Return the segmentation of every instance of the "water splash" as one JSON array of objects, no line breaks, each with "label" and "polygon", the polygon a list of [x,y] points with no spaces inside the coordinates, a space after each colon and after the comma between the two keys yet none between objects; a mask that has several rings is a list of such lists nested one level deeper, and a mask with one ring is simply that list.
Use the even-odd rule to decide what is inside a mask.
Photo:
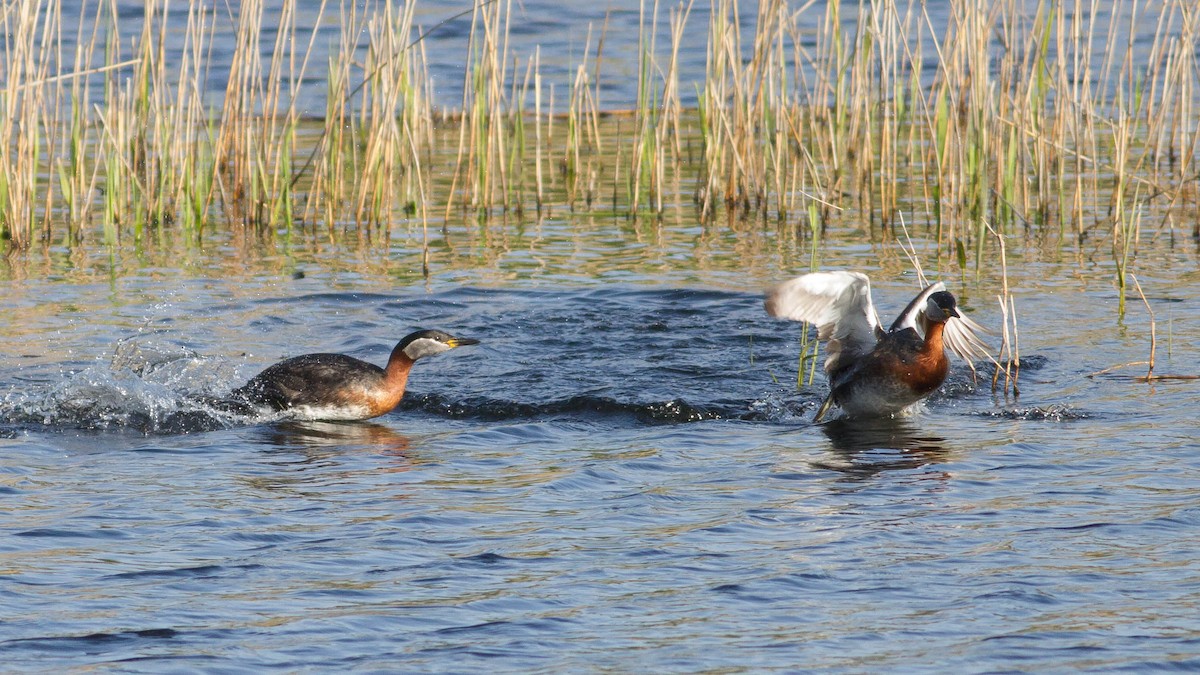
[{"label": "water splash", "polygon": [[182,433],[228,428],[252,421],[248,416],[222,409],[214,403],[236,377],[233,364],[201,356],[189,349],[166,342],[129,338],[118,342],[109,363],[91,366],[69,374],[57,381],[11,388],[0,400],[0,415],[11,427],[34,426],[96,430],[132,430],[144,433]]},{"label": "water splash", "polygon": [[1079,410],[1070,405],[1058,404],[1054,404],[1044,407],[1035,406],[1010,408],[990,411],[982,411],[976,414],[984,417],[1028,421],[1046,421],[1059,422],[1091,419],[1093,415],[1085,411]]}]

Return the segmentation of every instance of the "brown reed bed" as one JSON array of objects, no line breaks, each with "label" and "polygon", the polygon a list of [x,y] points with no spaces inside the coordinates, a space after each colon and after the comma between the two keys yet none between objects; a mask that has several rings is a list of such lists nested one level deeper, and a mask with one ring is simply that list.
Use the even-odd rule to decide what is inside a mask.
[{"label": "brown reed bed", "polygon": [[[316,33],[297,29],[294,0],[270,10],[280,27],[270,45],[262,37],[265,2],[252,0],[230,17],[197,1],[169,9],[187,14],[184,34],[169,34],[161,6],[150,2],[134,39],[108,3],[85,3],[82,20],[65,22],[60,3],[4,0],[0,18],[6,37],[0,61],[0,231],[14,249],[65,239],[114,244],[176,227],[197,243],[214,227],[370,241],[396,224],[443,224],[455,218],[597,210],[631,219],[662,219],[669,209],[688,209],[704,222],[760,222],[801,237],[845,226],[888,237],[903,213],[953,262],[986,268],[1001,236],[1022,236],[1067,242],[1101,238],[1110,242],[1120,284],[1143,235],[1186,230],[1199,211],[1197,176],[1200,17],[1185,0],[1113,0],[1111,15],[1074,13],[1065,3],[972,0],[951,5],[947,22],[937,26],[923,3],[892,0],[871,4],[759,2],[755,26],[743,26],[737,0],[713,0],[706,26],[693,25],[693,2],[643,3],[637,62],[637,106],[623,117],[599,104],[606,26],[592,27],[572,81],[547,84],[540,71],[540,53],[515,54],[508,44],[514,9],[512,0],[494,0],[471,7],[460,111],[434,111],[426,52],[414,20],[415,5],[385,0],[321,3],[318,24],[339,26],[339,38],[326,64],[312,58]],[[232,66],[223,93],[205,90],[216,40],[233,47]],[[313,120],[296,105],[300,82],[316,77],[326,81],[325,109]],[[700,48],[702,34],[707,70],[700,82],[680,82],[680,50]],[[1134,21],[1154,23],[1149,46],[1127,40]],[[167,62],[165,44],[182,39],[182,58]],[[697,105],[685,109],[683,91],[696,91]],[[64,40],[64,25],[90,26]]]}]

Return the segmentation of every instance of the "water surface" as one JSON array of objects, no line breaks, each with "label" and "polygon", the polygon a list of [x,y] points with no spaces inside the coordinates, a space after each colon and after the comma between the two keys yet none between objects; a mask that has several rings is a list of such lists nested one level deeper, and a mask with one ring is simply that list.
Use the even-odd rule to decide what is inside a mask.
[{"label": "water surface", "polygon": [[[584,69],[599,110],[630,109],[638,106],[639,66],[643,36],[653,37],[656,82],[660,81],[674,58],[680,102],[694,108],[707,79],[708,41],[713,20],[711,3],[660,3],[655,17],[655,3],[624,0],[599,3],[582,0],[504,2],[507,30],[503,60],[519,86],[534,60],[545,87],[544,107],[565,113],[580,68]],[[327,4],[321,14],[321,3],[297,3],[290,18],[295,30],[279,70],[290,86],[295,79],[298,108],[304,116],[323,117],[327,110],[329,60],[338,58],[344,30],[355,53],[365,62],[370,39],[367,18],[382,16],[381,3],[357,1]],[[1095,7],[1063,6],[1054,23],[1069,26],[1066,35],[1092,45],[1087,54],[1067,59],[1099,92],[1116,88],[1120,69],[1105,69],[1109,44],[1130,50],[1129,60],[1139,68],[1155,62],[1155,32],[1181,33],[1186,18],[1171,11],[1161,18],[1162,3],[1098,2]],[[463,83],[471,58],[472,5],[461,0],[416,0],[412,38],[418,41],[430,80],[433,106],[452,110],[463,108]],[[890,20],[906,35],[915,61],[909,65],[931,86],[940,67],[933,43],[950,44],[961,22],[946,3],[896,3],[895,16],[875,17],[869,4],[841,2],[835,16],[844,37],[868,30],[891,31]],[[181,63],[188,34],[189,8],[203,8],[211,34],[205,45],[207,63],[199,86],[215,108],[220,108],[235,56],[234,40],[241,15],[240,3],[174,3],[157,8],[155,34],[162,28],[168,38],[162,48],[167,63]],[[129,58],[144,29],[145,5],[129,2],[100,3],[90,0],[61,1],[63,71],[72,71],[77,36],[93,46],[94,59],[102,61],[109,32],[115,32],[122,59]],[[785,64],[798,78],[794,86],[806,89],[816,76],[811,61],[832,20],[826,3],[803,3],[783,7],[792,26],[783,53],[799,61]],[[995,20],[1012,40],[1039,40],[1046,26],[1038,20],[1045,7],[1035,0],[1020,0]],[[281,26],[281,3],[263,3],[259,46],[265,79],[280,31],[290,34],[287,22]],[[730,8],[738,15],[722,17],[721,25],[739,28],[743,59],[752,59],[759,4],[744,2]],[[671,29],[675,14],[687,9],[679,51],[673,55]],[[133,66],[104,72],[117,81],[137,77]],[[997,62],[1009,45],[997,38],[986,48]],[[1061,44],[1051,39],[1045,56],[1053,62]],[[103,90],[102,77],[96,77],[97,96]],[[396,2],[395,15],[404,9]]]},{"label": "water surface", "polygon": [[[1106,219],[1080,240],[1049,225],[1006,232],[1009,278],[1020,320],[1020,397],[993,391],[985,363],[978,378],[961,362],[921,414],[895,422],[810,424],[826,382],[795,384],[801,327],[764,316],[761,289],[809,265],[810,245],[794,222],[697,221],[686,185],[661,221],[557,210],[543,218],[450,219],[427,240],[414,222],[375,234],[217,228],[195,239],[166,225],[137,241],[39,243],[0,262],[0,504],[0,660],[9,671],[116,670],[539,672],[1153,670],[1200,668],[1200,576],[1194,532],[1200,523],[1195,380],[1136,381],[1150,350],[1149,312],[1133,294],[1120,313]],[[398,338],[418,328],[439,328],[483,342],[418,364],[400,409],[370,422],[336,424],[224,414],[206,405],[280,358],[308,352],[340,351],[381,364]],[[1157,373],[1196,375],[1200,278],[1187,217],[1148,211],[1133,263],[1157,322]],[[588,24],[610,20],[600,107],[625,107],[634,101],[637,11],[524,3],[512,36],[519,56],[536,37],[548,80],[568,81],[582,54]],[[896,237],[848,216],[833,225],[817,248],[821,267],[867,270],[886,322],[920,289]],[[1000,268],[991,250],[979,270],[959,271],[947,246],[931,242],[930,204],[905,201],[918,252],[976,320],[999,331]],[[439,104],[454,106],[468,24],[460,20],[430,38]],[[703,50],[684,51],[681,80],[701,78]],[[220,92],[228,47],[217,39],[210,89]],[[138,23],[137,7],[119,2],[123,30]],[[454,7],[430,2],[421,18],[433,22]],[[691,22],[702,33],[703,7]]]},{"label": "water surface", "polygon": [[[920,416],[888,425],[809,424],[824,383],[795,388],[799,326],[770,320],[762,313],[760,289],[782,269],[736,278],[724,272],[627,276],[626,282],[563,280],[553,274],[506,282],[456,272],[420,285],[332,273],[310,264],[306,278],[264,273],[233,280],[130,272],[112,284],[52,278],[7,282],[0,459],[0,494],[8,514],[0,531],[0,654],[9,669],[41,671],[104,665],[128,671],[264,669],[459,671],[482,667],[506,672],[838,669],[842,670],[1157,669],[1200,667],[1199,570],[1193,532],[1200,523],[1200,463],[1193,416],[1194,382],[1166,381],[1151,385],[1093,371],[1146,357],[1148,333],[1133,310],[1119,323],[1106,275],[1075,263],[1033,262],[1016,286],[1025,367],[1016,401],[974,383],[962,363]],[[398,337],[418,327],[440,327],[484,342],[418,364],[402,409],[370,422],[337,424],[204,417],[185,394],[227,391],[278,357],[310,351],[341,351],[381,363]],[[1160,344],[1160,372],[1188,370],[1194,363],[1195,280],[1166,266],[1151,300],[1171,345]],[[875,300],[886,320],[917,290],[912,276],[878,272]],[[977,320],[998,327],[992,283],[950,283]]]}]

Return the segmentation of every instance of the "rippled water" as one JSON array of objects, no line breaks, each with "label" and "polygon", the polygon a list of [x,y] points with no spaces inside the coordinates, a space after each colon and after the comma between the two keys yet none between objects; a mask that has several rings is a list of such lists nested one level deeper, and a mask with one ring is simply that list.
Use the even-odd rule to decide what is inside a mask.
[{"label": "rippled water", "polygon": [[[893,425],[808,424],[824,382],[797,391],[794,384],[799,328],[764,317],[758,289],[777,272],[734,282],[722,274],[687,283],[446,282],[406,287],[370,279],[179,279],[145,272],[111,285],[55,280],[12,282],[6,300],[0,457],[0,656],[7,670],[57,670],[102,664],[128,671],[260,669],[553,672],[837,669],[958,671],[1200,668],[1200,571],[1194,534],[1200,523],[1200,446],[1194,438],[1196,383],[1181,379],[1149,385],[1095,370],[1145,357],[1149,338],[1134,309],[1118,323],[1111,286],[1070,267],[1030,265],[1017,288],[1025,363],[1020,400],[998,398],[960,369],[920,416]],[[403,408],[371,422],[337,424],[206,417],[185,395],[228,390],[282,355],[337,350],[381,363],[396,338],[417,327],[440,327],[484,342],[418,364]],[[1160,372],[1195,371],[1196,281],[1165,268],[1152,304],[1160,321]],[[1000,320],[987,284],[951,285],[977,320],[996,326]],[[876,275],[876,303],[886,318],[916,289],[911,279]]]},{"label": "rippled water", "polygon": [[[1200,669],[1200,459],[1193,380],[1135,381],[1145,366],[1099,371],[1147,358],[1150,334],[1139,299],[1120,318],[1105,238],[1065,243],[1043,233],[1010,236],[1010,273],[1021,321],[1021,397],[998,396],[960,365],[921,415],[895,423],[811,425],[825,382],[795,387],[800,328],[764,316],[760,290],[808,261],[807,244],[781,224],[695,222],[686,212],[657,223],[558,213],[538,222],[449,223],[429,252],[413,229],[384,234],[365,246],[282,235],[267,243],[222,231],[206,234],[202,247],[165,228],[122,249],[66,242],[0,259],[0,631],[0,671],[471,671],[1036,671]],[[381,363],[398,338],[420,326],[481,339],[483,344],[419,363],[401,409],[370,422],[339,424],[242,417],[211,409],[202,397],[223,394],[280,357],[333,350]],[[610,22],[599,87],[606,110],[636,102],[637,8],[519,2],[511,32],[515,60],[542,46],[542,70],[560,102],[582,58],[588,29]],[[1188,223],[1150,216],[1134,262],[1158,321],[1158,373],[1196,375],[1200,280]],[[896,251],[869,233],[830,232],[821,253],[824,266],[868,270],[886,321],[918,290]],[[440,106],[458,102],[469,21],[456,19],[426,41]],[[942,275],[975,320],[998,328],[993,268],[978,280]],[[217,38],[208,89],[219,94],[233,49]],[[139,6],[116,2],[125,45],[139,32]],[[680,82],[703,78],[704,50],[683,50]],[[461,7],[440,1],[424,4],[418,21],[431,26]],[[309,115],[324,111],[320,67],[302,107]],[[323,22],[313,62],[321,64],[340,27]],[[815,4],[798,18],[801,37],[825,19]],[[697,5],[690,26],[702,43],[708,9]],[[316,18],[301,8],[297,26],[305,36]],[[1147,49],[1140,20],[1131,63]],[[1116,45],[1134,20],[1113,23]],[[82,16],[79,2],[65,2],[64,16]],[[218,10],[218,35],[233,20]],[[426,252],[434,275],[420,278]]]},{"label": "rippled water", "polygon": [[[627,0],[599,3],[583,0],[524,0],[505,4],[507,21],[504,43],[511,69],[522,74],[535,59],[547,92],[546,105],[564,112],[581,66],[593,80],[599,109],[628,109],[638,106],[639,64],[643,35],[655,34],[656,62],[662,71],[671,63],[679,80],[677,95],[685,106],[692,107],[705,80],[712,7],[710,3],[658,3],[643,3]],[[336,57],[345,23],[362,22],[364,13],[381,12],[378,2],[295,3],[281,30],[295,24],[294,58],[280,65],[285,78],[296,76],[298,107],[304,116],[324,117],[329,89],[325,64]],[[432,85],[431,93],[436,107],[454,109],[463,106],[463,81],[468,62],[472,18],[471,5],[457,0],[415,0],[414,23]],[[1132,64],[1149,64],[1160,57],[1152,52],[1161,4],[1103,1],[1091,6],[1064,5],[1058,20],[1069,26],[1079,11],[1093,34],[1091,79],[1100,87],[1107,43],[1129,48]],[[206,9],[213,36],[205,45],[207,67],[200,76],[213,106],[220,108],[235,50],[233,37],[240,17],[240,3],[194,3]],[[934,38],[944,40],[958,22],[947,3],[897,3],[919,62],[914,64],[931,84],[938,68],[936,51],[928,46]],[[63,58],[71,65],[77,37],[87,44],[99,19],[101,33],[94,49],[103,53],[104,35],[110,28],[109,4],[89,0],[61,0]],[[795,48],[811,53],[818,51],[818,36],[828,28],[827,3],[798,3],[788,14],[795,27]],[[180,63],[186,43],[189,2],[156,6],[156,22],[166,13],[164,54],[169,64]],[[121,48],[128,49],[143,32],[144,3],[115,2],[111,5]],[[1037,40],[1042,26],[1035,20],[1042,6],[1037,0],[1019,0],[1010,4],[1017,11],[1005,24],[1019,36]],[[282,3],[263,3],[259,52],[269,61],[281,29]],[[871,6],[842,2],[835,13],[847,35],[860,31],[862,22],[875,23]],[[745,58],[750,59],[759,4],[746,2],[735,4]],[[687,8],[681,49],[673,54],[670,49],[673,14]],[[368,31],[350,29],[361,59],[367,60]],[[809,67],[807,55],[794,66],[802,71]],[[135,77],[132,68],[116,70],[124,77]],[[1060,44],[1051,42],[1048,54],[1052,56]],[[103,89],[103,79],[96,77],[95,89]]]}]

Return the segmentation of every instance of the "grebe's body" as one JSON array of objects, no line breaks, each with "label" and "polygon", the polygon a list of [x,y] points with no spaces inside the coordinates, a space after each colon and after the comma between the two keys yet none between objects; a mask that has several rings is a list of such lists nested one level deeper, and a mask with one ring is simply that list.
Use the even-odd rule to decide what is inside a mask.
[{"label": "grebe's body", "polygon": [[231,394],[236,401],[280,411],[287,411],[308,419],[339,420],[362,420],[382,415],[394,409],[402,399],[412,366],[419,359],[460,346],[478,344],[477,340],[454,337],[437,330],[423,330],[408,335],[397,344],[384,368],[341,354],[310,354],[287,359],[269,367]]},{"label": "grebe's body", "polygon": [[914,298],[887,331],[883,330],[871,300],[868,276],[855,272],[838,271],[807,274],[779,284],[768,292],[765,307],[770,315],[815,324],[826,351],[825,367],[831,390],[813,420],[819,422],[835,404],[850,418],[905,414],[942,384],[950,370],[946,348],[969,362],[988,353],[978,334],[983,328],[957,311],[955,299],[940,282],[930,285]]}]

